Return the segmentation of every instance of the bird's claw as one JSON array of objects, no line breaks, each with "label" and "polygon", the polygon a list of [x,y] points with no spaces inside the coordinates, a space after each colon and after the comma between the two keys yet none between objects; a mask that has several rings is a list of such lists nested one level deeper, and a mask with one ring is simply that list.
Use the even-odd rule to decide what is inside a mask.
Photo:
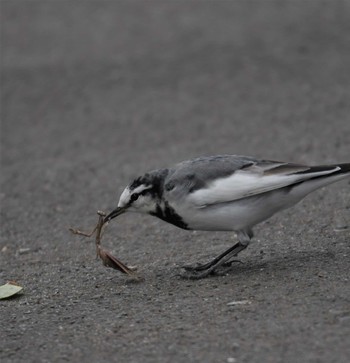
[{"label": "bird's claw", "polygon": [[205,265],[197,264],[195,265],[184,265],[180,267],[182,268],[186,271],[190,272],[197,271],[201,271],[205,269],[204,266]]},{"label": "bird's claw", "polygon": [[[227,261],[220,266],[220,264],[214,265],[209,264],[185,265],[181,267],[186,271],[178,274],[181,278],[194,280],[204,278],[210,275],[225,275],[227,271],[232,265],[234,263],[239,263],[243,264],[243,262],[239,260],[230,260],[232,261]],[[223,271],[217,271],[218,267],[224,267]]]},{"label": "bird's claw", "polygon": [[210,275],[214,275],[214,270],[209,270],[211,269],[201,272],[186,271],[186,272],[179,273],[176,275],[183,279],[190,280],[197,280],[208,277]]},{"label": "bird's claw", "polygon": [[[186,265],[181,266],[183,269],[189,272],[198,272],[207,270],[211,268],[212,267],[219,267],[220,265],[221,264],[216,264],[208,263],[206,264]],[[220,266],[227,267],[231,267],[233,263],[239,263],[243,264],[244,263],[240,260],[230,260],[225,262]]]}]

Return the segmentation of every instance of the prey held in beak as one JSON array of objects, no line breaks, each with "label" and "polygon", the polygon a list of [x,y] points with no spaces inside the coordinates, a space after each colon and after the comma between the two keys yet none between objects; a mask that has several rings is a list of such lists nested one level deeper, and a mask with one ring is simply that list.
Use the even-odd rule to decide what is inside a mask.
[{"label": "prey held in beak", "polygon": [[127,274],[135,280],[138,281],[142,281],[142,279],[135,273],[136,267],[129,267],[123,263],[108,251],[104,249],[101,245],[102,231],[106,222],[124,212],[126,208],[119,207],[113,211],[106,217],[105,213],[99,210],[97,213],[99,217],[98,222],[94,229],[89,233],[84,232],[77,229],[70,228],[70,231],[75,234],[80,235],[87,237],[92,237],[95,233],[95,242],[97,255],[102,261],[104,266],[113,268],[120,271],[125,274]]},{"label": "prey held in beak", "polygon": [[109,214],[105,217],[103,222],[104,224],[109,222],[112,219],[120,215],[126,211],[126,207],[118,207]]}]

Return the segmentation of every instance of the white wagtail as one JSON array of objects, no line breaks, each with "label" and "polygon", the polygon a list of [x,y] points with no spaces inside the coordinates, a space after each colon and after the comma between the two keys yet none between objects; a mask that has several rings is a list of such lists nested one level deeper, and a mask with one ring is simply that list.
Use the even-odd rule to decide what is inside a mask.
[{"label": "white wagtail", "polygon": [[208,263],[194,266],[183,266],[188,272],[189,277],[199,278],[207,276],[222,264],[227,263],[241,251],[247,247],[253,235],[252,227],[269,218],[277,212],[293,206],[311,192],[326,185],[350,176],[350,164],[308,166],[299,164],[256,159],[251,157],[231,155],[220,155],[208,157],[202,157],[182,162],[171,168],[161,169],[150,172],[136,179],[126,187],[119,199],[118,207],[105,217],[105,223],[125,212],[137,212],[150,214],[178,227],[189,230],[218,231],[236,231],[238,242]]}]

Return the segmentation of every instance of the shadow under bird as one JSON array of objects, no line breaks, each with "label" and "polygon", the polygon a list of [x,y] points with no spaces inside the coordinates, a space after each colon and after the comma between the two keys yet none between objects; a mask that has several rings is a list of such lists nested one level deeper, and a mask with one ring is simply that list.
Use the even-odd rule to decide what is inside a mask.
[{"label": "shadow under bird", "polygon": [[202,157],[182,162],[173,167],[151,171],[136,179],[126,187],[120,197],[117,208],[104,218],[104,224],[125,212],[136,212],[150,214],[183,229],[190,230],[215,231],[233,231],[237,234],[238,242],[208,263],[194,266],[184,266],[188,278],[201,278],[209,275],[218,267],[229,262],[234,257],[248,246],[253,236],[253,227],[278,212],[294,205],[310,193],[322,187],[350,176],[350,163],[312,166],[284,162],[265,160],[259,160],[251,157],[232,155],[217,155],[219,156]]}]

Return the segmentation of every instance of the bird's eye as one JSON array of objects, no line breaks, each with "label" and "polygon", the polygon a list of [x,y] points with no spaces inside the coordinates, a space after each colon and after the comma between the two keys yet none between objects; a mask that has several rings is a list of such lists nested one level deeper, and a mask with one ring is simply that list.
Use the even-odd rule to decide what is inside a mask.
[{"label": "bird's eye", "polygon": [[133,193],[130,198],[131,202],[136,201],[138,199],[139,195],[140,194],[134,193]]}]

